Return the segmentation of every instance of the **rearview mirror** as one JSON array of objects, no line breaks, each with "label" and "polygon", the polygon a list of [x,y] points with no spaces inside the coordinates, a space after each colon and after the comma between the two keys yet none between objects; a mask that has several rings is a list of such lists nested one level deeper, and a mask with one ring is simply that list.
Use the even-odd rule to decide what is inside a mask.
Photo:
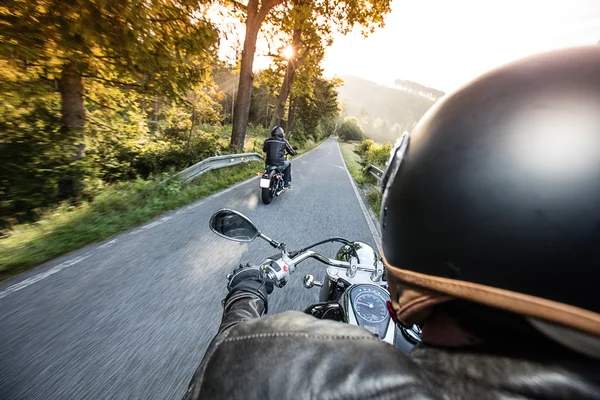
[{"label": "rearview mirror", "polygon": [[231,240],[241,242],[250,242],[259,236],[259,231],[252,221],[242,214],[236,211],[227,209],[222,209],[218,211],[211,217],[209,225],[211,230],[218,235]]}]

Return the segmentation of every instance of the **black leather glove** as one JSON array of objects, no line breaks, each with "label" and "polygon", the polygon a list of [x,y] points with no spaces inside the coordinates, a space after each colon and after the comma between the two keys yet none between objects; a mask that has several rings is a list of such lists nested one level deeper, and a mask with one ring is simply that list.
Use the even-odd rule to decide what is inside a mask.
[{"label": "black leather glove", "polygon": [[227,305],[228,301],[236,298],[245,292],[253,294],[261,298],[265,304],[265,313],[268,308],[268,294],[272,293],[274,288],[273,283],[267,280],[264,271],[260,267],[240,264],[238,268],[234,269],[232,273],[228,275],[228,282],[227,289],[229,293],[224,300],[225,307]]}]

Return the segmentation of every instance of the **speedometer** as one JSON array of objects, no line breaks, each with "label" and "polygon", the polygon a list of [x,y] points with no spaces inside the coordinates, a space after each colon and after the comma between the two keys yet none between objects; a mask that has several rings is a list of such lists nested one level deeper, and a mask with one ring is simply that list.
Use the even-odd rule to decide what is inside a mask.
[{"label": "speedometer", "polygon": [[354,300],[354,308],[358,316],[368,322],[375,323],[381,322],[386,318],[388,314],[385,302],[383,299],[374,292],[365,292],[357,295]]}]

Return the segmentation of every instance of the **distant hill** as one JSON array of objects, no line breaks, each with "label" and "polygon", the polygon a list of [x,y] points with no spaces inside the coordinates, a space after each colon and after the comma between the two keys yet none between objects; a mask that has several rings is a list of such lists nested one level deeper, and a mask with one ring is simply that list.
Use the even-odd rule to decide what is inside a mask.
[{"label": "distant hill", "polygon": [[444,96],[444,92],[436,89],[419,84],[419,83],[407,80],[397,79],[395,82],[395,86],[397,89],[416,94],[430,99],[436,101],[440,98]]},{"label": "distant hill", "polygon": [[389,88],[364,79],[351,76],[344,76],[344,85],[338,89],[340,102],[345,103],[347,115],[356,117],[368,137],[379,142],[389,141],[393,142],[405,131],[410,131],[422,116],[444,93],[435,89],[426,87],[414,82],[402,80],[397,80],[395,85],[402,86],[398,89]]}]

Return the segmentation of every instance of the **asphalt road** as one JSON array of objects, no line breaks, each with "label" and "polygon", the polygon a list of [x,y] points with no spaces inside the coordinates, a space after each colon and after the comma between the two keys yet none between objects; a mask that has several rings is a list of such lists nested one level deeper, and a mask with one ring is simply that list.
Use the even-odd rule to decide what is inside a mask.
[{"label": "asphalt road", "polygon": [[[81,249],[0,285],[0,399],[180,399],[218,326],[222,309],[220,303],[226,292],[226,274],[240,262],[259,262],[275,252],[267,243],[259,239],[251,243],[235,243],[216,236],[208,228],[209,217],[220,207],[233,208],[249,216],[266,235],[286,243],[290,251],[329,236],[340,236],[373,244],[375,240],[342,159],[337,142],[331,138],[318,148],[293,161],[293,189],[276,198],[267,206],[260,201],[257,178],[165,215],[105,242]],[[306,290],[302,285],[302,276],[308,272],[323,279],[326,267],[313,260],[302,263],[285,288],[275,290],[270,299],[270,314],[292,309],[301,310],[317,300],[319,289]],[[334,257],[339,245],[330,244],[320,247],[323,253]]]}]

